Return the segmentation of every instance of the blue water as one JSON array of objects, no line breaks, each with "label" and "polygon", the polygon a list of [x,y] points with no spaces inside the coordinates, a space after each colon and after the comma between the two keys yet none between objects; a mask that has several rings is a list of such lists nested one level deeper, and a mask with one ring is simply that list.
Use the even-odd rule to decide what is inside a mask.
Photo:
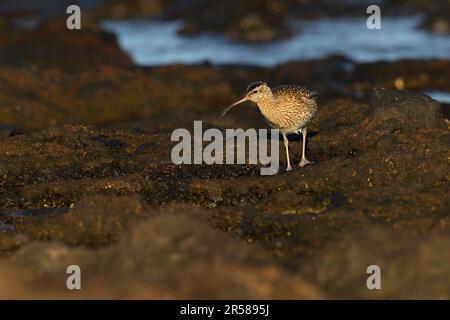
[{"label": "blue water", "polygon": [[193,64],[207,61],[214,64],[246,64],[262,66],[271,66],[291,60],[299,60],[323,58],[333,54],[339,54],[344,55],[358,62],[370,62],[382,60],[389,61],[407,58],[414,59],[450,58],[450,37],[426,32],[415,27],[420,23],[421,18],[417,16],[409,17],[382,17],[382,30],[367,30],[365,16],[359,18],[333,18],[311,21],[299,22],[294,25],[298,31],[294,37],[280,42],[264,44],[252,44],[231,42],[224,36],[217,34],[205,33],[191,37],[178,36],[177,31],[181,26],[180,22],[154,21],[106,21],[102,23],[103,28],[116,34],[120,45],[131,57],[136,64],[145,66],[178,63]]},{"label": "blue water", "polygon": [[424,92],[429,96],[437,101],[442,102],[440,103],[450,104],[450,92],[443,91],[439,91],[435,90],[437,91],[430,91]]},{"label": "blue water", "polygon": [[15,231],[15,227],[13,225],[2,222],[0,222],[0,233],[12,232]]}]

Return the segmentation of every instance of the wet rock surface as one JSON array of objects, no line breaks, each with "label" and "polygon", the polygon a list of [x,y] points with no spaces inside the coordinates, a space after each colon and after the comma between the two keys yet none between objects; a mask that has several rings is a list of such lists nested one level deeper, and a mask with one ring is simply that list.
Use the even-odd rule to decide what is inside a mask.
[{"label": "wet rock surface", "polygon": [[[111,35],[92,30],[75,35],[76,39],[58,38],[39,44],[39,39],[53,36],[55,25],[49,22],[32,31],[10,29],[6,38],[0,37],[0,175],[0,297],[51,298],[294,298],[450,298],[448,239],[450,233],[449,200],[450,131],[444,107],[421,92],[432,89],[449,90],[449,61],[404,61],[388,63],[358,64],[341,57],[284,64],[272,69],[229,66],[216,67],[207,65],[140,68],[132,66]],[[320,111],[310,129],[307,153],[313,165],[284,172],[285,149],[280,150],[280,173],[272,176],[260,176],[258,165],[174,165],[170,157],[173,144],[169,136],[174,129],[185,128],[193,132],[193,120],[203,120],[203,128],[267,128],[255,106],[245,104],[219,119],[220,111],[241,94],[248,83],[262,78],[270,84],[297,83],[318,91]],[[64,290],[67,265],[78,264],[83,270],[83,290],[79,292]],[[382,269],[382,291],[366,290],[367,266],[377,263]],[[301,160],[301,138],[291,137],[291,161],[296,164]],[[66,46],[72,41],[76,44],[72,51]],[[30,55],[35,40],[38,49]],[[71,53],[78,59],[71,63]]]}]

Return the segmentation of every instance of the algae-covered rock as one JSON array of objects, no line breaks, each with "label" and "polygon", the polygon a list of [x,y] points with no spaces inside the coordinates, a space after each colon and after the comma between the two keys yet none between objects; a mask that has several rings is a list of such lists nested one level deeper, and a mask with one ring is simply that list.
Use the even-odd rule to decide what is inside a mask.
[{"label": "algae-covered rock", "polygon": [[[272,68],[238,66],[178,65],[144,68],[133,66],[112,35],[98,31],[95,19],[87,30],[69,34],[61,32],[63,19],[57,18],[41,22],[35,29],[0,26],[0,297],[43,298],[215,298],[219,299],[328,298],[448,298],[447,242],[450,230],[449,167],[450,135],[446,107],[421,92],[431,90],[449,90],[449,66],[448,60],[380,62],[359,64],[342,57],[288,63]],[[319,92],[319,111],[308,132],[307,155],[315,164],[285,172],[286,153],[280,144],[280,171],[274,176],[260,176],[259,165],[174,164],[171,158],[173,130],[184,128],[192,133],[194,120],[202,120],[203,129],[268,128],[257,108],[247,103],[220,120],[220,111],[241,95],[243,87],[256,80],[265,80],[272,86],[289,83],[303,85]],[[273,16],[263,10],[248,18],[245,7],[226,32],[244,37],[265,35],[266,28],[277,38],[285,13]],[[81,292],[66,291],[67,265],[80,265],[83,279]],[[382,291],[368,291],[366,284],[368,264],[378,264],[382,269]],[[201,16],[195,29],[226,27],[221,20],[211,27],[207,11],[181,15],[186,22]],[[290,151],[292,164],[299,163],[302,145],[299,136],[290,136]],[[210,3],[213,10],[238,10],[222,3]],[[162,1],[162,12],[171,7],[170,1]],[[159,14],[161,10],[149,7],[144,12]],[[130,3],[125,16],[135,11]],[[267,1],[268,7],[280,1]]]}]

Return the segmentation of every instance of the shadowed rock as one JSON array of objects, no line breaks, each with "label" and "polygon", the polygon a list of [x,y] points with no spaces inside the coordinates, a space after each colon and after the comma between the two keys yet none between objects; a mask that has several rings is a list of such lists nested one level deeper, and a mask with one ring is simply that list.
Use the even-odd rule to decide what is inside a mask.
[{"label": "shadowed rock", "polygon": [[[120,243],[109,248],[95,251],[85,249],[69,248],[57,243],[50,244],[38,243],[29,244],[12,256],[9,263],[0,267],[0,297],[38,297],[42,298],[61,297],[95,298],[196,299],[216,299],[239,298],[268,299],[287,298],[304,299],[325,297],[320,291],[293,273],[287,273],[271,262],[270,258],[259,248],[253,245],[245,245],[214,230],[193,215],[172,214],[156,217],[131,229]],[[63,288],[65,283],[65,269],[72,264],[80,265],[83,276],[83,291],[71,292]],[[220,245],[220,251],[210,244]],[[5,272],[8,272],[8,279],[4,279]],[[15,288],[12,292],[7,287]]]},{"label": "shadowed rock", "polygon": [[[321,288],[327,288],[336,295],[351,298],[369,299],[373,298],[390,299],[450,299],[450,283],[444,280],[450,278],[450,271],[448,267],[450,260],[449,234],[438,234],[425,238],[417,236],[412,236],[396,230],[377,227],[370,227],[369,229],[346,236],[344,240],[338,243],[331,244],[317,255],[302,274],[306,279],[314,280]],[[378,265],[381,270],[381,290],[367,290],[366,281],[370,274],[366,273],[367,267],[371,265]]]},{"label": "shadowed rock", "polygon": [[397,121],[401,122],[402,129],[409,130],[437,128],[445,126],[444,118],[440,104],[426,95],[415,94],[410,92],[381,89],[375,89],[373,95],[370,105],[373,110],[373,117],[374,127],[378,123],[382,125],[387,122]]}]

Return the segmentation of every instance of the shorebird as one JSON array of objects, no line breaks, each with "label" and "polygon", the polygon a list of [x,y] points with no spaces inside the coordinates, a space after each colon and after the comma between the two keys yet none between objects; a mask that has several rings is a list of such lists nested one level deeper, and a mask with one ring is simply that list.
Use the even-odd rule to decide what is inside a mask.
[{"label": "shorebird", "polygon": [[245,101],[251,101],[257,104],[260,111],[269,125],[273,128],[279,129],[283,136],[287,159],[287,171],[293,170],[290,163],[288,143],[289,145],[289,141],[287,135],[295,133],[303,135],[302,157],[299,166],[304,166],[313,163],[306,159],[305,153],[306,147],[307,127],[316,114],[317,110],[316,94],[303,87],[291,85],[283,85],[271,89],[265,82],[259,81],[249,85],[244,93],[243,97],[223,110],[222,117],[233,107]]}]

